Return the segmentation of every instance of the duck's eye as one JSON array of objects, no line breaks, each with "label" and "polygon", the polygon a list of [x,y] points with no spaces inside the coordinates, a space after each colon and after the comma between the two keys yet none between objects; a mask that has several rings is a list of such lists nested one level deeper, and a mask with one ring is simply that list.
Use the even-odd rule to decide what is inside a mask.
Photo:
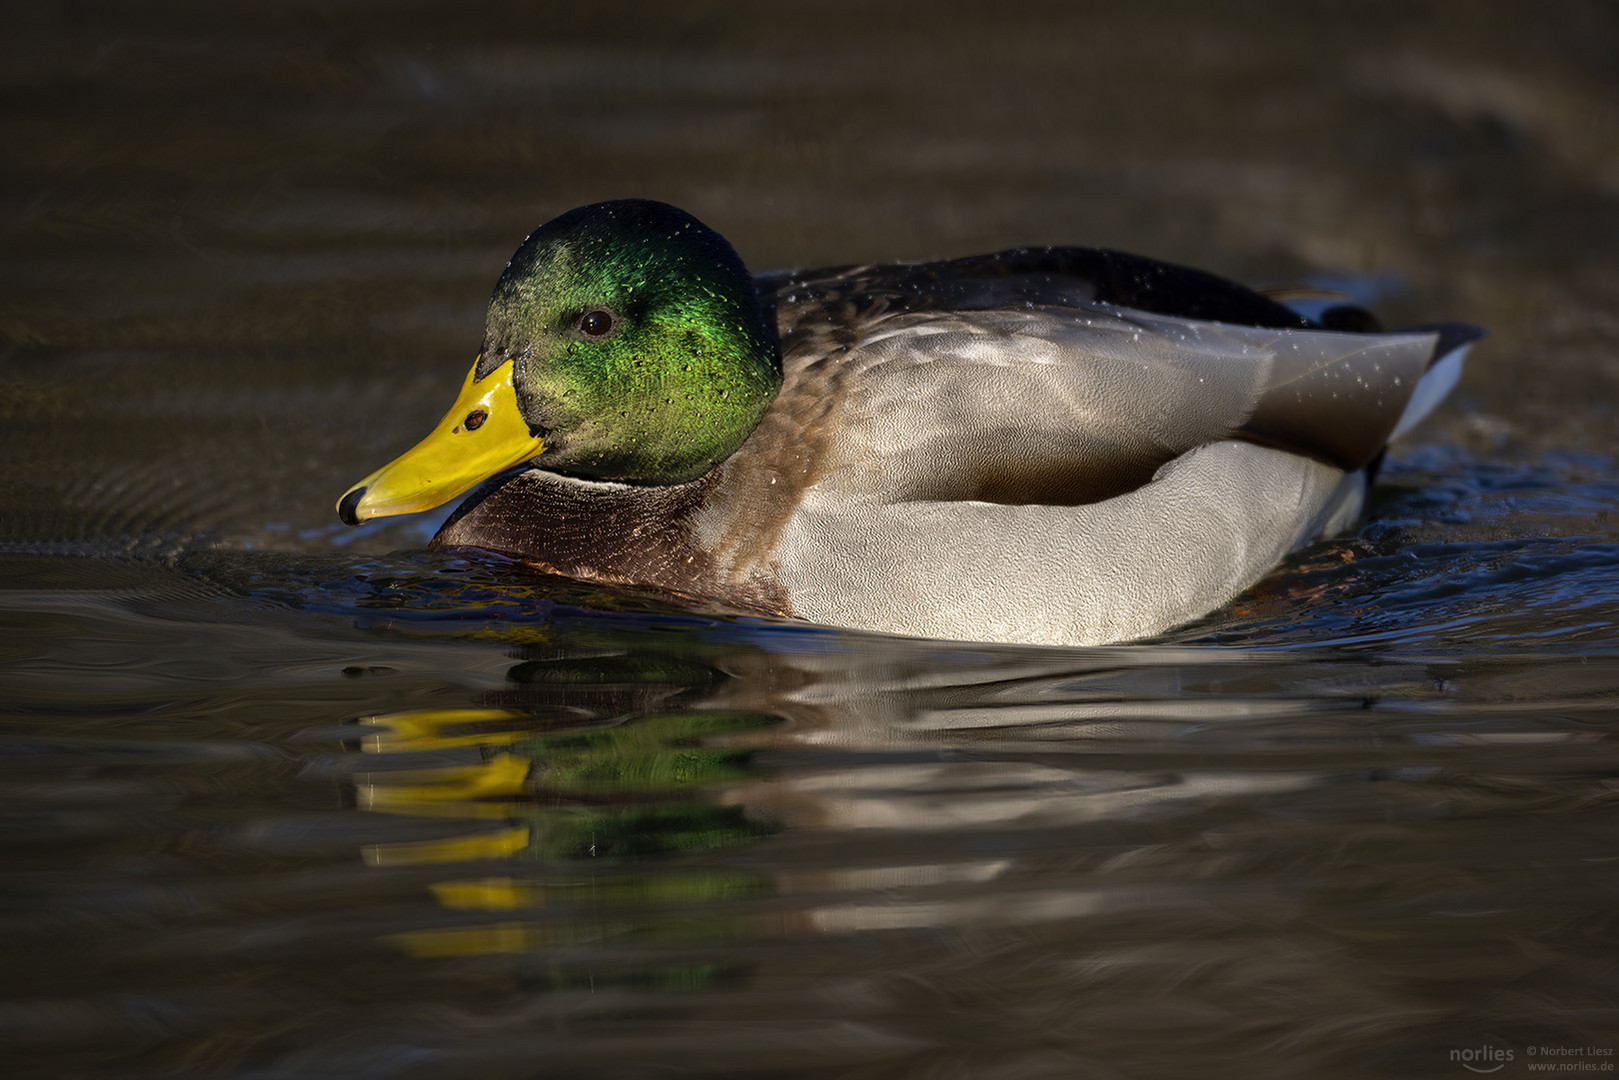
[{"label": "duck's eye", "polygon": [[589,338],[603,338],[611,333],[615,325],[615,318],[611,312],[603,309],[593,309],[581,315],[578,325],[579,332]]},{"label": "duck's eye", "polygon": [[470,412],[463,421],[463,427],[469,431],[474,431],[481,427],[488,417],[486,411],[480,409]]}]

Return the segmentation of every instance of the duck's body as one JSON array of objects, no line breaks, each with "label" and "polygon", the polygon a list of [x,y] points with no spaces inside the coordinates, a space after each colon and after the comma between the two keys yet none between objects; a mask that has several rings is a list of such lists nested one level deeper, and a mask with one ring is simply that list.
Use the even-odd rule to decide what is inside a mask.
[{"label": "duck's body", "polygon": [[[1266,298],[1212,276],[1131,256],[1072,248],[1023,251],[931,264],[843,269],[757,279],[758,313],[780,342],[765,379],[780,378],[773,397],[725,376],[654,373],[648,398],[744,399],[754,417],[712,462],[631,461],[637,435],[619,435],[584,454],[547,422],[578,388],[534,392],[527,357],[493,315],[482,367],[487,377],[512,354],[522,418],[539,446],[529,467],[497,478],[461,506],[433,542],[494,550],[574,578],[655,590],[736,608],[859,628],[942,638],[1080,644],[1144,637],[1209,612],[1258,579],[1291,549],[1351,524],[1363,505],[1368,469],[1398,426],[1409,426],[1443,396],[1475,331],[1450,326],[1390,334],[1328,331]],[[664,220],[661,204],[616,203],[573,213]],[[386,469],[345,497],[345,518],[359,517]],[[639,374],[654,348],[626,345],[621,369]],[[570,364],[594,323],[551,348]],[[614,320],[649,319],[631,298],[609,309]],[[550,446],[578,459],[547,468]],[[560,323],[587,317],[574,301]],[[700,368],[712,351],[693,343]]]}]

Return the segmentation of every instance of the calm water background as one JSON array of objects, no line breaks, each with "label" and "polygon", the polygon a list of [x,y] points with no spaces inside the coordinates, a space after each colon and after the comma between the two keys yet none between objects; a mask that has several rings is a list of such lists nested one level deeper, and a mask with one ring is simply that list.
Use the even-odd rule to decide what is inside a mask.
[{"label": "calm water background", "polygon": [[[1598,1],[1519,4],[1459,4],[914,6],[802,5],[764,20],[748,5],[345,4],[37,3],[10,13],[0,52],[0,811],[0,1042],[8,1075],[80,1077],[904,1077],[1464,1076],[1459,1051],[1520,1076],[1543,1046],[1610,1070],[1619,1044],[1619,516],[1619,8]],[[1450,405],[1392,455],[1371,518],[1357,534],[1309,549],[1223,612],[1155,643],[1068,652],[909,641],[696,613],[544,578],[496,560],[422,552],[431,522],[343,530],[332,501],[436,421],[480,343],[483,302],[507,255],[528,230],[572,205],[630,194],[675,201],[726,233],[754,268],[962,254],[1046,241],[1124,247],[1262,284],[1335,283],[1400,320],[1462,318],[1492,330]]]}]

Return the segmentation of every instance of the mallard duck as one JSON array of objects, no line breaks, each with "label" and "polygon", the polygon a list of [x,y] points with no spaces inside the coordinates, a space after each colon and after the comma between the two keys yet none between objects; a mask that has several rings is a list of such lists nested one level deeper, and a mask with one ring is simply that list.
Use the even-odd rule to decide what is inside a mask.
[{"label": "mallard duck", "polygon": [[448,414],[424,441],[347,491],[337,506],[345,523],[433,508],[482,483],[437,532],[433,545],[484,548],[570,578],[668,594],[698,603],[867,630],[962,640],[1088,645],[1150,636],[1217,609],[1300,546],[1353,524],[1384,446],[1427,414],[1453,386],[1476,328],[1447,324],[1381,333],[1359,309],[1335,309],[1314,322],[1269,297],[1203,272],[1113,251],[1058,246],[915,264],[859,266],[751,276],[728,242],[689,214],[658,201],[618,200],[575,209],[538,228],[516,251],[493,291],[483,347]]}]

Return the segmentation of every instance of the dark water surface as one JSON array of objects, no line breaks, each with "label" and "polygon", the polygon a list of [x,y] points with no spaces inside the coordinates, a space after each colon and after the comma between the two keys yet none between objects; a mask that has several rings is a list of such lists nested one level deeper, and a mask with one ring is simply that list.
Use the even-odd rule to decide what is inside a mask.
[{"label": "dark water surface", "polygon": [[[771,17],[726,5],[210,5],[30,4],[0,44],[0,693],[0,1044],[8,1075],[66,1077],[1073,1077],[1522,1075],[1548,1059],[1612,1073],[1619,1040],[1619,102],[1619,13],[1608,3],[1038,7],[816,5]],[[666,198],[719,227],[755,268],[961,254],[1032,241],[1115,245],[1265,283],[1334,283],[1402,320],[1461,318],[1491,329],[1450,405],[1392,453],[1369,519],[1357,533],[1302,552],[1226,610],[1154,643],[1069,651],[909,641],[697,612],[550,579],[492,558],[421,551],[432,522],[343,529],[332,500],[436,421],[475,353],[487,291],[518,239],[564,208],[623,194]]]}]

